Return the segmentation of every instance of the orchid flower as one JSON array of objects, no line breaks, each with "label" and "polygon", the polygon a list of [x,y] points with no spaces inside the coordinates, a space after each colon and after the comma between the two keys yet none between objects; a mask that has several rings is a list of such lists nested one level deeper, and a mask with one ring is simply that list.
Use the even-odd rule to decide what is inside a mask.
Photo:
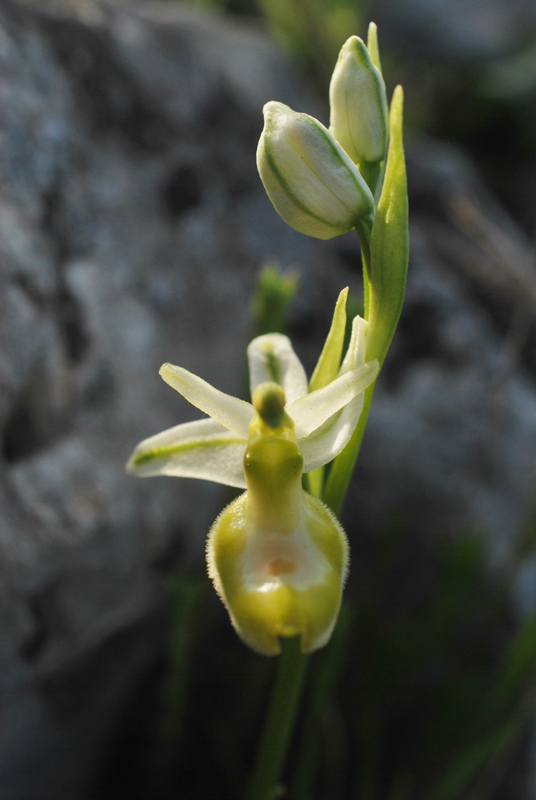
[{"label": "orchid flower", "polygon": [[326,644],[337,616],[347,563],[347,545],[341,526],[325,506],[302,490],[302,474],[327,464],[341,452],[353,434],[363,406],[363,391],[376,379],[378,361],[365,362],[366,321],[356,316],[348,349],[339,369],[346,317],[346,289],[339,296],[332,326],[312,380],[314,388],[310,391],[306,373],[287,336],[269,334],[255,338],[247,348],[253,404],[223,393],[184,368],[165,363],[159,371],[164,380],[209,417],[182,424],[140,442],[126,466],[131,473],[142,477],[162,475],[204,479],[248,490],[223,511],[210,532],[208,550],[209,572],[239,634],[251,647],[264,654],[280,653],[279,636],[301,635],[304,653]]}]

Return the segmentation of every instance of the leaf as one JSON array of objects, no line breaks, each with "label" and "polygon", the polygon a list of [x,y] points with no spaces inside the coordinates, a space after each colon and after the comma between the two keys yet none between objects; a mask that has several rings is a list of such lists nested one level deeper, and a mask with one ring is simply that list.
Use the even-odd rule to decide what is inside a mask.
[{"label": "leaf", "polygon": [[375,23],[371,22],[368,29],[367,44],[367,48],[372,62],[377,69],[382,73],[381,63],[377,35],[377,27]]},{"label": "leaf", "polygon": [[390,108],[389,131],[390,138],[385,177],[371,236],[369,330],[367,344],[367,359],[376,358],[382,363],[385,358],[399,319],[404,298],[409,256],[408,207],[406,173],[403,145],[403,91],[399,85],[395,90]]},{"label": "leaf", "polygon": [[348,292],[348,286],[340,292],[336,303],[331,326],[322,351],[310,381],[309,392],[322,388],[332,381],[337,375],[341,361],[342,351],[346,328],[346,304]]}]

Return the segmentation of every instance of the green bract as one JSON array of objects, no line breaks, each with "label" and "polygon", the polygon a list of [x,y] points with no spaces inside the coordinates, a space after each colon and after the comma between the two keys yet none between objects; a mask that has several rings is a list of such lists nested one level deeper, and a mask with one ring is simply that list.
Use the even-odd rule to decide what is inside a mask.
[{"label": "green bract", "polygon": [[387,135],[386,93],[383,77],[372,61],[367,48],[363,41],[356,36],[351,36],[342,47],[330,84],[330,131],[355,163],[363,161],[375,162],[384,160],[387,150]]},{"label": "green bract", "polygon": [[301,635],[303,651],[311,651],[327,642],[337,616],[348,558],[345,536],[332,514],[321,503],[302,491],[301,475],[333,460],[350,440],[363,408],[363,393],[379,372],[377,361],[365,362],[367,323],[359,317],[354,318],[350,343],[340,368],[328,369],[328,356],[338,364],[341,349],[333,345],[345,328],[345,289],[337,304],[332,329],[315,373],[324,375],[323,387],[309,392],[306,374],[287,337],[276,333],[257,337],[248,347],[251,389],[254,405],[221,392],[186,370],[166,363],[160,370],[163,379],[211,418],[179,425],[139,443],[127,464],[128,471],[139,476],[168,475],[206,479],[248,490],[225,510],[214,525],[209,539],[208,556],[210,573],[240,635],[259,652],[270,654],[279,652],[278,637]]},{"label": "green bract", "polygon": [[328,239],[349,231],[361,220],[370,228],[374,214],[374,201],[369,188],[352,161],[340,145],[320,122],[309,115],[295,112],[282,103],[270,102],[264,106],[265,123],[257,151],[257,164],[260,176],[270,200],[284,221],[297,231],[321,239]]},{"label": "green bract", "polygon": [[367,356],[383,362],[397,326],[404,300],[409,254],[408,205],[405,162],[403,144],[403,90],[399,85],[394,92],[391,104],[389,122],[389,147],[384,179],[370,242],[370,261],[367,317],[369,321],[369,334],[367,342]]}]

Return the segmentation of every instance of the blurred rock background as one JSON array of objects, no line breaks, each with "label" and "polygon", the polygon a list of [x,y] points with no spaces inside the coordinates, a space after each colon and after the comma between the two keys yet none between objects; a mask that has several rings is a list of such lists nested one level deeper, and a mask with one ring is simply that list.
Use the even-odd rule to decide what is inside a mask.
[{"label": "blurred rock background", "polygon": [[[0,555],[0,797],[4,800],[104,800],[108,798],[239,797],[272,663],[253,656],[237,641],[202,572],[205,533],[226,499],[219,486],[167,479],[136,481],[124,475],[124,462],[139,439],[195,416],[193,409],[158,378],[157,369],[166,360],[188,367],[226,392],[238,393],[245,380],[244,346],[253,329],[250,307],[260,268],[269,259],[300,274],[300,287],[289,316],[289,334],[308,369],[313,368],[339,289],[348,284],[358,303],[361,289],[358,245],[350,235],[324,243],[298,235],[281,222],[264,194],[254,163],[264,103],[274,98],[327,121],[325,85],[342,41],[370,18],[379,23],[388,91],[399,81],[406,85],[412,253],[406,307],[380,384],[344,518],[354,553],[350,592],[361,610],[346,649],[365,679],[352,696],[365,727],[354,731],[335,700],[327,709],[322,731],[339,746],[325,752],[316,797],[446,798],[421,767],[410,778],[399,765],[420,762],[406,740],[410,729],[415,749],[429,730],[419,726],[427,700],[450,676],[479,675],[466,696],[454,680],[459,705],[468,713],[500,664],[503,645],[535,612],[536,563],[531,514],[536,446],[534,210],[536,111],[536,8],[532,2],[379,2],[367,9],[342,2],[329,18],[317,0],[299,17],[292,3],[262,2],[253,10],[238,0],[209,9],[168,2],[69,0],[2,0],[0,7]],[[530,738],[533,640],[527,634],[521,676],[504,701],[511,711],[521,696],[525,713],[507,743],[488,751],[500,766],[477,797],[536,798],[536,760]],[[383,713],[375,791],[351,775],[354,745],[366,761],[365,734],[376,724],[362,704],[376,692]],[[464,629],[434,640],[445,613]],[[462,797],[481,770],[475,768],[453,796]],[[377,630],[383,630],[390,645],[373,649]],[[411,658],[390,646],[412,641]],[[162,680],[174,718],[161,707]],[[499,710],[482,728],[495,734]],[[452,747],[460,736],[460,716],[451,731]],[[451,774],[448,755],[436,774]]]}]

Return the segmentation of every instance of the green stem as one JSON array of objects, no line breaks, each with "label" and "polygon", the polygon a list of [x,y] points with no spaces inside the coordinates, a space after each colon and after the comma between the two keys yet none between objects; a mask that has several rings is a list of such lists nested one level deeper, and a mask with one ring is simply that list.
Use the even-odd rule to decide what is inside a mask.
[{"label": "green stem", "polygon": [[[332,463],[328,478],[324,489],[323,500],[334,513],[339,517],[341,512],[357,457],[359,453],[366,425],[376,381],[365,392],[363,409],[353,435],[344,449]],[[371,224],[359,223],[356,227],[356,232],[360,241],[363,270],[364,292],[364,318],[368,319],[370,304],[370,281],[371,257],[370,246]]]},{"label": "green stem", "polygon": [[256,761],[246,795],[246,800],[275,800],[278,793],[278,783],[284,766],[285,758],[289,745],[302,692],[308,657],[300,651],[301,636],[281,640],[282,652],[279,659],[277,675],[259,748]]},{"label": "green stem", "polygon": [[359,453],[367,421],[368,415],[375,386],[375,382],[366,389],[365,393],[363,409],[354,433],[345,448],[333,462],[329,474],[325,488],[323,499],[326,504],[336,515],[340,516],[356,460]]},{"label": "green stem", "polygon": [[381,170],[381,162],[374,162],[362,161],[359,165],[359,170],[369,187],[373,195],[375,195]]}]

